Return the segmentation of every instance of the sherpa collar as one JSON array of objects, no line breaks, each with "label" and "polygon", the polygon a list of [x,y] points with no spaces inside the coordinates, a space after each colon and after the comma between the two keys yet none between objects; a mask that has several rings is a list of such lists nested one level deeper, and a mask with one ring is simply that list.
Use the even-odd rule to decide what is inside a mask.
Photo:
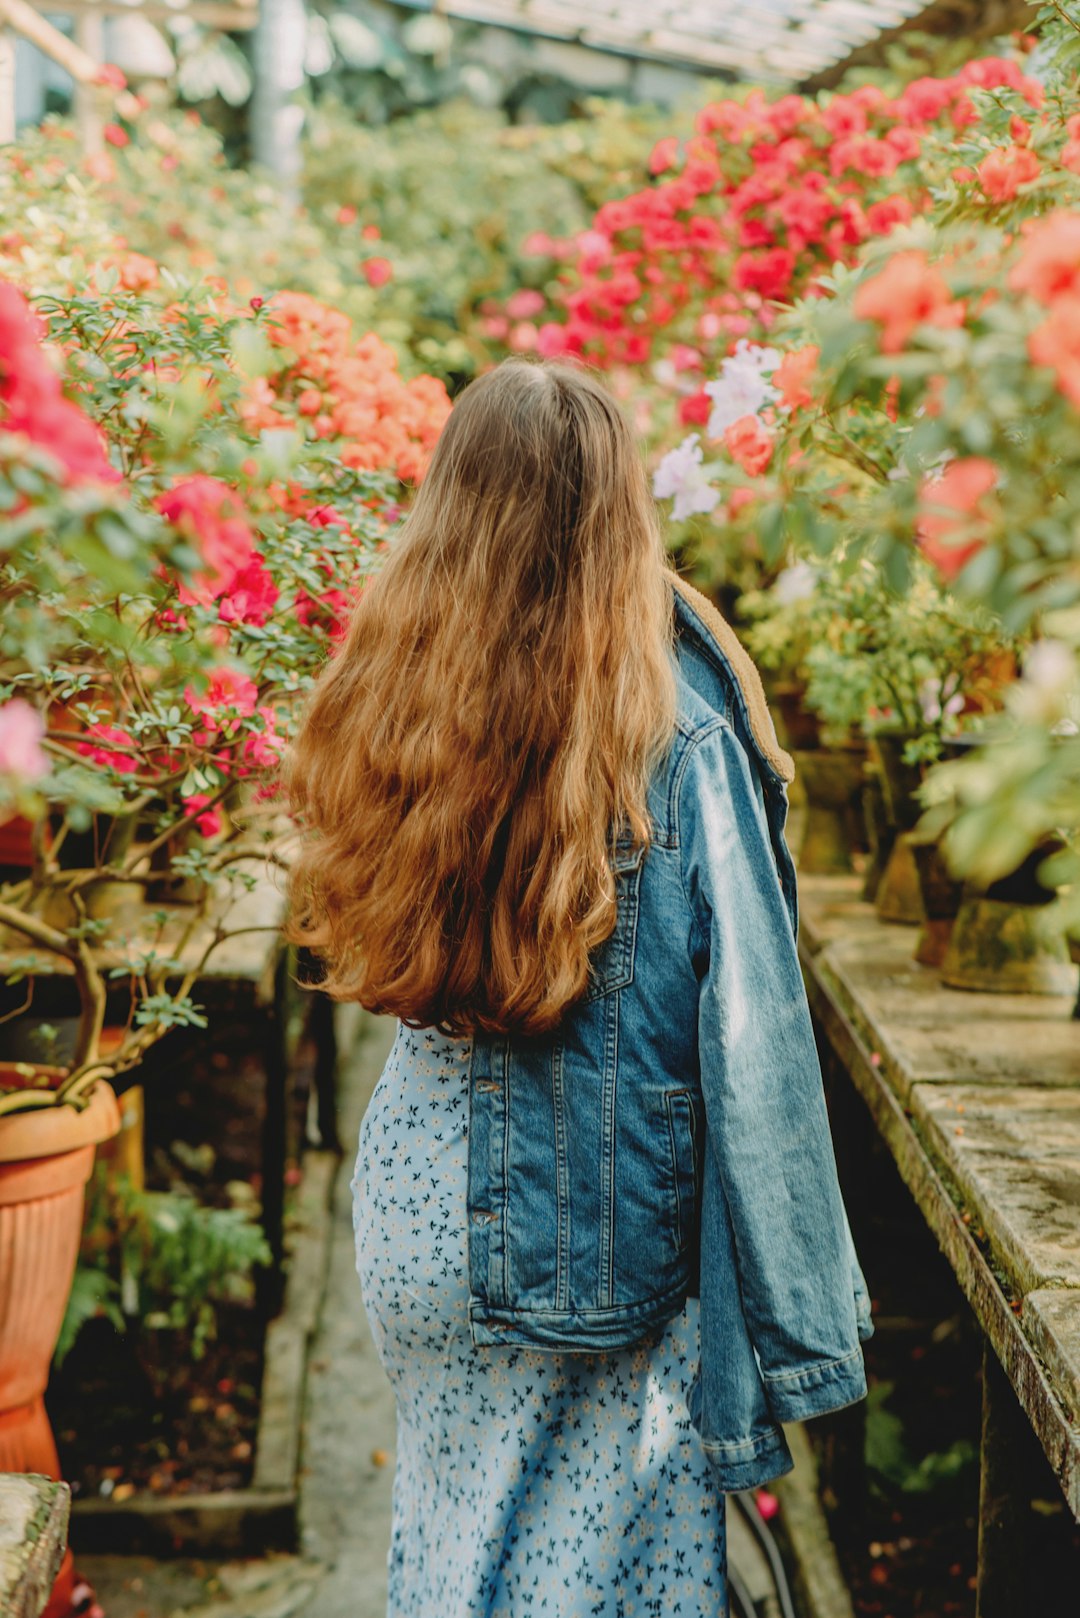
[{"label": "sherpa collar", "polygon": [[794,779],[795,769],[792,757],[780,747],[759,672],[733,631],[714,605],[700,592],[672,572],[671,581],[683,606],[695,621],[712,651],[719,655],[722,664],[731,674],[741,695],[750,732],[761,755],[778,777],[788,784]]}]

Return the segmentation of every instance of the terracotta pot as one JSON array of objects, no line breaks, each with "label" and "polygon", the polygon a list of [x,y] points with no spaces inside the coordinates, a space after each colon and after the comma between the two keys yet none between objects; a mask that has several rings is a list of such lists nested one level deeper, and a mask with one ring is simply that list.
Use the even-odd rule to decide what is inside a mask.
[{"label": "terracotta pot", "polygon": [[0,866],[13,870],[27,870],[33,865],[32,831],[32,823],[23,816],[11,815],[0,824]]},{"label": "terracotta pot", "polygon": [[796,681],[777,682],[770,691],[770,702],[775,714],[780,742],[788,751],[816,749],[821,746],[820,722],[817,716],[804,706],[805,686]]},{"label": "terracotta pot", "polygon": [[[90,883],[79,891],[89,919],[109,922],[103,940],[128,937],[145,904],[146,886],[144,881],[103,878]],[[59,930],[65,931],[78,925],[80,917],[72,896],[62,888],[48,890],[40,910],[41,918]]]},{"label": "terracotta pot", "polygon": [[963,884],[951,875],[936,841],[920,841],[913,837],[910,842],[916,866],[924,914],[924,918],[914,957],[921,964],[937,967],[943,964],[961,902]]},{"label": "terracotta pot", "polygon": [[806,798],[804,832],[798,856],[800,870],[808,874],[835,874],[852,872],[852,849],[861,839],[857,832],[865,758],[862,748],[840,749],[821,748],[795,752],[797,776],[801,776]]},{"label": "terracotta pot", "polygon": [[115,1134],[121,1122],[114,1092],[107,1084],[100,1081],[84,1111],[62,1106],[0,1118],[0,1471],[31,1471],[59,1478],[58,1458],[43,1402],[51,1360],[63,1318],[79,1248],[85,1185],[93,1166],[96,1145]]},{"label": "terracotta pot", "polygon": [[909,834],[905,832],[897,835],[875,897],[875,911],[882,921],[904,925],[919,925],[925,920],[919,885],[918,873]]}]

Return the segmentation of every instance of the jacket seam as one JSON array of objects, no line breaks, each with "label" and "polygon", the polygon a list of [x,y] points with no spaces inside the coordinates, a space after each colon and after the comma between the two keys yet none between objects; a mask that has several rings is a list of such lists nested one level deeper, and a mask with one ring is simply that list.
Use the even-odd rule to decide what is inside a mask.
[{"label": "jacket seam", "polygon": [[775,1373],[763,1372],[763,1380],[766,1384],[790,1380],[794,1380],[838,1368],[856,1359],[861,1358],[861,1348],[857,1347],[846,1354],[829,1361],[813,1363],[801,1369]]}]

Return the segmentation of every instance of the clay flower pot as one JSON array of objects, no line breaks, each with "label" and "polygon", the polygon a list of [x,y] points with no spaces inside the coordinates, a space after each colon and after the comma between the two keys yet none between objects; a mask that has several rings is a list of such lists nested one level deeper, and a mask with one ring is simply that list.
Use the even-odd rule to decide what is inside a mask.
[{"label": "clay flower pot", "polygon": [[[92,1171],[96,1145],[114,1135],[121,1124],[116,1098],[108,1084],[99,1081],[84,1111],[61,1105],[0,1118],[0,1472],[31,1472],[60,1477],[58,1456],[43,1402],[52,1357],[67,1303],[80,1243],[85,1185]],[[57,1600],[73,1579],[69,1552],[57,1582]],[[26,1083],[27,1074],[0,1069],[0,1085]]]},{"label": "clay flower pot", "polygon": [[873,899],[880,920],[907,925],[919,925],[925,920],[914,853],[908,836],[920,817],[921,809],[916,793],[921,781],[921,769],[904,762],[903,755],[910,737],[906,732],[877,732],[871,739],[871,754],[879,778],[891,847]]},{"label": "clay flower pot", "polygon": [[938,967],[943,963],[961,904],[963,884],[952,876],[944,860],[939,843],[935,840],[920,840],[915,833],[910,840],[918,877],[924,915],[922,927],[915,951],[915,959],[921,964]]}]

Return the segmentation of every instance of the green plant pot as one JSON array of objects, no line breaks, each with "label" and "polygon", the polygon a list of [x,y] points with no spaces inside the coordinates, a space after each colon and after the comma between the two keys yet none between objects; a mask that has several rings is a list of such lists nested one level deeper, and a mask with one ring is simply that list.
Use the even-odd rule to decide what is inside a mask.
[{"label": "green plant pot", "polygon": [[887,815],[880,770],[872,758],[867,761],[862,797],[862,808],[868,854],[864,875],[862,897],[865,902],[874,903],[897,834]]},{"label": "green plant pot", "polygon": [[902,756],[912,738],[911,733],[883,731],[873,735],[870,740],[871,756],[879,771],[886,813],[890,824],[899,832],[911,831],[919,820],[922,810],[916,795],[921,784],[923,772],[920,766],[907,764]]},{"label": "green plant pot", "polygon": [[1024,904],[990,896],[987,892],[965,890],[942,965],[941,980],[950,987],[993,993],[1027,993],[1073,997],[1077,991],[1077,969],[1071,960],[1067,939],[1056,909],[1044,903]]},{"label": "green plant pot", "polygon": [[862,749],[840,749],[818,748],[795,752],[797,774],[802,780],[806,802],[803,836],[798,855],[799,869],[806,874],[847,874],[853,870],[852,854],[863,783],[865,755]]}]

